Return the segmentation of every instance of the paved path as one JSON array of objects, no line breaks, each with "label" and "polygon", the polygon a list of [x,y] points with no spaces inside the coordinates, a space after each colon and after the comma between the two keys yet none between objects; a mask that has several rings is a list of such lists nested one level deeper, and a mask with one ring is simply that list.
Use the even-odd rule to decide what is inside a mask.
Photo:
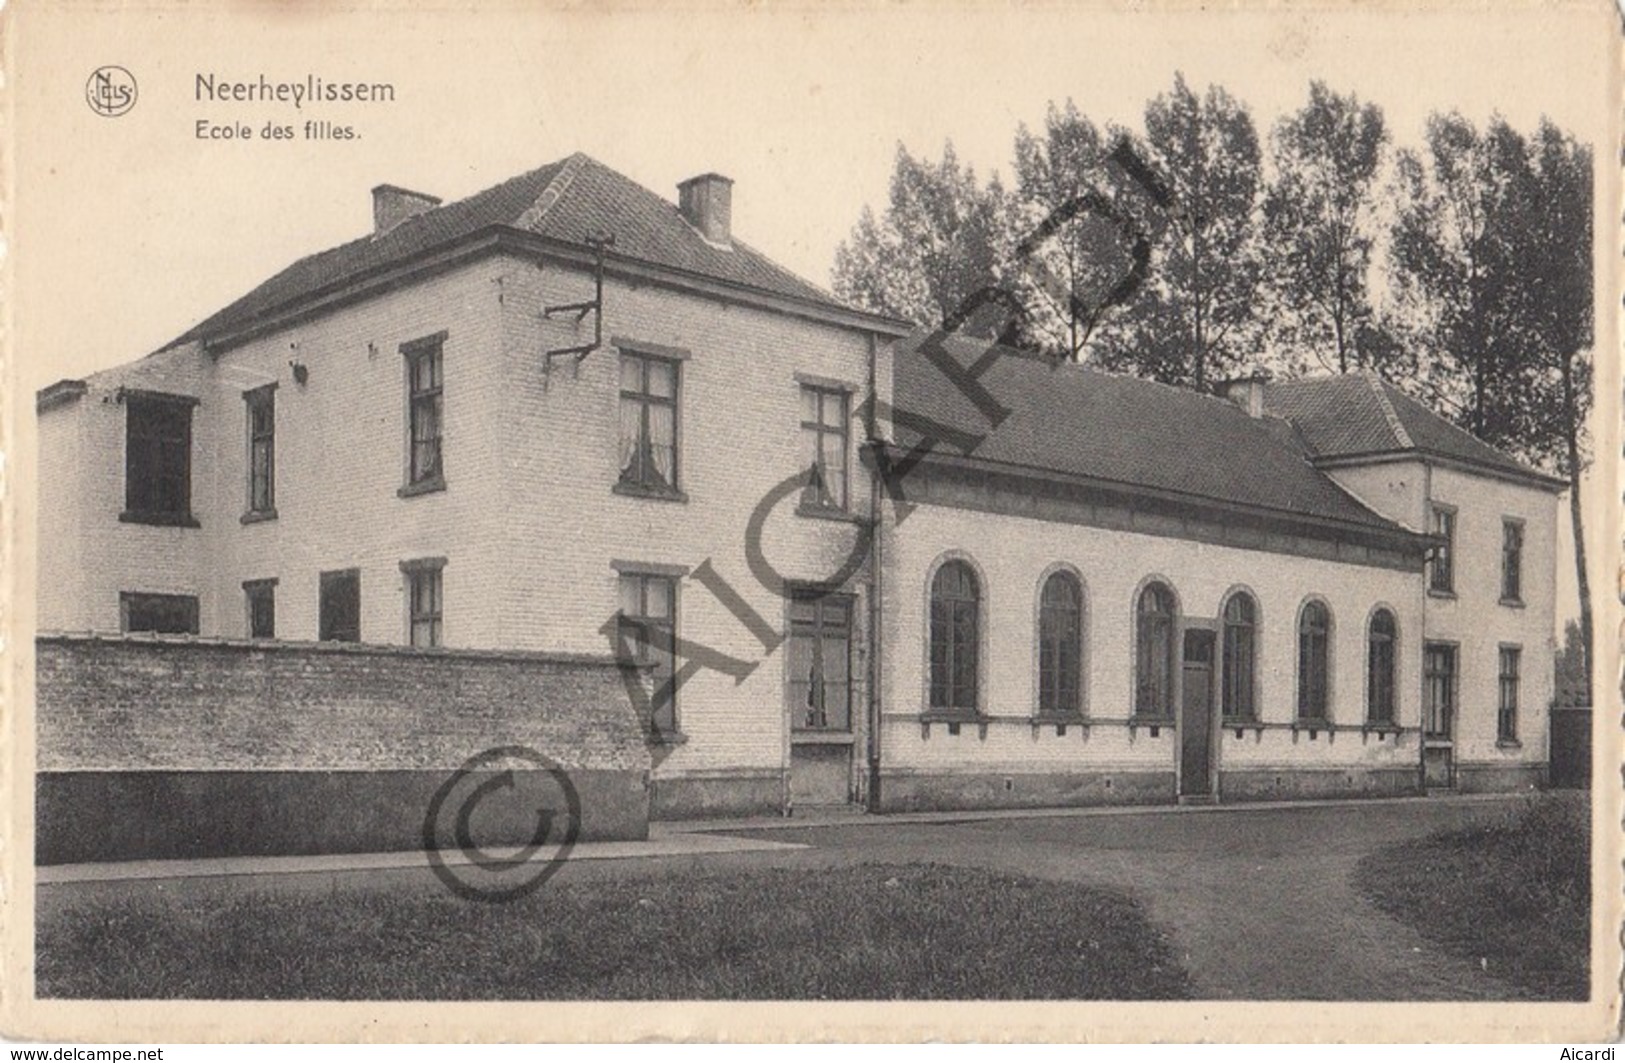
[{"label": "paved path", "polygon": [[[1357,895],[1349,879],[1361,856],[1394,841],[1501,815],[1511,805],[1507,800],[1427,799],[1316,805],[1074,812],[1050,814],[877,817],[705,824],[702,829],[664,827],[651,842],[614,847],[614,859],[571,859],[556,882],[647,877],[694,869],[726,873],[728,868],[774,866],[804,870],[813,886],[820,866],[933,862],[986,868],[1118,889],[1135,896],[1172,939],[1202,998],[1269,1000],[1506,1000],[1521,994],[1478,965],[1449,957]],[[120,879],[64,869],[43,873],[38,898],[41,912],[144,889],[203,898],[247,891],[296,892],[347,889],[440,890],[420,853],[379,857],[284,858],[229,872],[221,860],[190,869],[159,865]]]}]

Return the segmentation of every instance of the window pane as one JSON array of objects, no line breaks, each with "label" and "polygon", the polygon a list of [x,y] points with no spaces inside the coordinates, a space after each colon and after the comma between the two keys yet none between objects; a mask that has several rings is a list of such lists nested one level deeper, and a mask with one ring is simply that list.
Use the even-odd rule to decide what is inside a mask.
[{"label": "window pane", "polygon": [[620,403],[619,414],[619,459],[621,480],[637,482],[642,479],[641,455],[643,450],[641,439],[641,404],[633,399],[623,398]]},{"label": "window pane", "polygon": [[670,619],[672,615],[672,585],[669,579],[661,577],[645,577],[645,616],[657,619]]},{"label": "window pane", "polygon": [[640,392],[644,391],[642,377],[643,361],[635,356],[623,355],[620,361],[620,389],[624,392]]},{"label": "window pane", "polygon": [[800,404],[800,419],[805,424],[817,425],[819,421],[820,392],[810,387],[802,387],[799,392]]},{"label": "window pane", "polygon": [[672,398],[675,394],[675,381],[676,371],[674,363],[657,359],[649,359],[648,364],[649,394],[663,398]]},{"label": "window pane", "polygon": [[622,574],[617,581],[617,609],[623,616],[634,616],[641,615],[641,583],[637,576]]}]

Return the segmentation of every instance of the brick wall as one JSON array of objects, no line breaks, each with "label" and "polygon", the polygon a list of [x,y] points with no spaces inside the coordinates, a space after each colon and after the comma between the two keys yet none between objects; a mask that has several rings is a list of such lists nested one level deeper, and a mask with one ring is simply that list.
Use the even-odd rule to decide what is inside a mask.
[{"label": "brick wall", "polygon": [[363,645],[209,642],[173,638],[44,635],[35,642],[41,860],[405,848],[416,847],[429,794],[470,757],[497,746],[524,745],[562,766],[580,793],[584,838],[643,837],[647,831],[649,755],[619,667],[607,657],[411,650]]},{"label": "brick wall", "polygon": [[206,642],[177,638],[42,635],[36,642],[38,768],[43,771],[165,770],[340,770],[453,769],[477,752],[499,745],[525,744],[571,768],[644,771],[648,756],[618,667],[607,657],[580,659],[556,655],[407,650],[366,645]]}]

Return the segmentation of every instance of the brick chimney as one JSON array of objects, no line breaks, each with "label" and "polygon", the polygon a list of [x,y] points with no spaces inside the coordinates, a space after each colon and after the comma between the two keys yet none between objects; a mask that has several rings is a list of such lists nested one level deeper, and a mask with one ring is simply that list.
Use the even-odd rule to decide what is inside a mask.
[{"label": "brick chimney", "polygon": [[715,173],[705,173],[679,183],[679,208],[684,217],[711,243],[725,247],[731,247],[731,179]]},{"label": "brick chimney", "polygon": [[372,189],[374,224],[374,235],[382,235],[409,218],[439,206],[442,202],[439,198],[387,184],[382,184]]},{"label": "brick chimney", "polygon": [[1223,396],[1242,408],[1250,417],[1257,418],[1263,416],[1265,387],[1272,378],[1272,374],[1266,369],[1258,369],[1248,374],[1222,382],[1219,386],[1219,391]]}]

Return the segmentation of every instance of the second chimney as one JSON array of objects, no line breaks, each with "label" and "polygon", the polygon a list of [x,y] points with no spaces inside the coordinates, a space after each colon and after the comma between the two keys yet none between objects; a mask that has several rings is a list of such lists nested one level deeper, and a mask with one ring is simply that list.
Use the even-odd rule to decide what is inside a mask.
[{"label": "second chimney", "polygon": [[1263,416],[1265,386],[1273,377],[1267,370],[1259,369],[1250,374],[1223,382],[1219,387],[1223,396],[1242,408],[1250,417],[1257,418]]},{"label": "second chimney", "polygon": [[372,189],[374,225],[374,235],[381,235],[409,218],[439,206],[442,202],[439,198],[387,184],[382,184]]},{"label": "second chimney", "polygon": [[731,248],[731,194],[732,180],[717,173],[706,173],[679,183],[679,208],[684,217],[711,243]]}]

